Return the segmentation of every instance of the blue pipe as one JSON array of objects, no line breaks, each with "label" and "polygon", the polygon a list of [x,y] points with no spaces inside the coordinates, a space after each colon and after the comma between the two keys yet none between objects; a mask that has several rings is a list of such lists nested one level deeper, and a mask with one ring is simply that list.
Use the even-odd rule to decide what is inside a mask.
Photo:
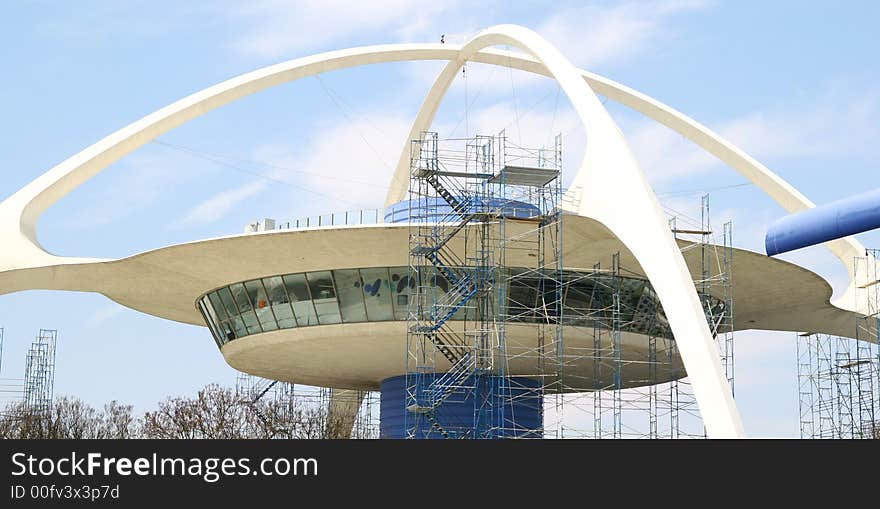
[{"label": "blue pipe", "polygon": [[880,188],[871,191],[839,200],[804,211],[786,216],[778,220],[769,227],[765,236],[765,247],[768,257],[875,229],[880,228]]}]

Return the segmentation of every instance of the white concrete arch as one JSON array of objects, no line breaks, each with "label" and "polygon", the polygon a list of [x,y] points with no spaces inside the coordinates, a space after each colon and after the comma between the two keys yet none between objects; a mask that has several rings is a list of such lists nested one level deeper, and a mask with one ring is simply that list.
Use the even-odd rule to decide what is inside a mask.
[{"label": "white concrete arch", "polygon": [[[212,110],[250,94],[290,81],[324,72],[375,63],[418,60],[450,60],[458,58],[461,46],[449,44],[400,44],[361,47],[318,54],[273,65],[233,78],[188,96],[143,118],[108,136],[53,168],[5,200],[0,205],[0,234],[6,246],[0,253],[0,271],[105,261],[99,259],[55,256],[42,249],[37,241],[36,224],[40,215],[53,204],[115,161],[175,127]],[[709,129],[679,112],[641,93],[606,78],[581,70],[581,75],[596,92],[636,110],[678,132],[738,171],[791,213],[814,207],[813,203],[767,168]],[[866,281],[856,281],[853,259],[866,253],[864,248],[853,236],[825,243],[847,268],[851,282],[848,291],[833,303],[841,309],[856,310],[851,293]],[[508,67],[548,76],[547,68],[538,60],[530,56],[484,48],[470,56],[472,61]],[[388,202],[398,201],[406,193],[406,164],[397,167],[388,196]]]},{"label": "white concrete arch", "polygon": [[[120,158],[184,122],[247,95],[282,83],[324,72],[372,63],[434,59],[461,62],[468,60],[506,66],[555,77],[590,130],[590,146],[574,184],[582,195],[577,212],[596,219],[611,229],[638,258],[664,302],[673,329],[695,388],[708,431],[713,436],[741,436],[741,424],[727,384],[721,375],[714,346],[687,269],[662,217],[657,201],[626,145],[625,140],[591,89],[634,108],[678,131],[737,169],[787,209],[794,211],[812,207],[812,203],[773,173],[701,125],[654,100],[611,81],[574,68],[557,50],[528,29],[507,25],[487,30],[463,47],[436,44],[375,46],[336,51],[289,61],[239,76],[186,97],[124,128],[65,161],[0,203],[0,236],[6,245],[0,252],[0,271],[34,268],[51,269],[60,265],[88,265],[101,260],[54,256],[46,252],[37,244],[36,221],[48,207]],[[840,258],[863,253],[854,239],[845,239],[828,244]],[[482,48],[494,44],[508,44],[525,49],[538,58]],[[446,86],[425,102],[430,104],[441,99]],[[622,205],[621,195],[630,198],[624,211]],[[614,167],[614,173],[591,170]],[[66,289],[75,289],[75,282],[68,281]]]}]

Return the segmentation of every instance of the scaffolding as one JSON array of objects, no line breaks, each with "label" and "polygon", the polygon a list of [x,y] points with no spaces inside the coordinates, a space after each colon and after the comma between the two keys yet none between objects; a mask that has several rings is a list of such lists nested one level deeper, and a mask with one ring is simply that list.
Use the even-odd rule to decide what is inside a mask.
[{"label": "scaffolding", "polygon": [[854,261],[854,280],[867,282],[855,290],[856,309],[862,309],[865,314],[855,319],[853,338],[807,332],[797,336],[797,364],[800,438],[880,439],[880,349],[878,345],[878,313],[880,309],[880,279],[876,260],[880,251],[868,250],[864,257],[856,257]]},{"label": "scaffolding", "polygon": [[[607,274],[603,286],[612,289],[611,313],[604,312],[610,319],[594,321],[594,374],[596,381],[593,385],[592,434],[593,438],[704,438],[706,434],[691,385],[680,359],[675,339],[672,335],[657,297],[649,283],[645,281],[642,288],[633,285],[633,278],[639,274],[620,265],[620,254],[614,254],[610,273],[604,272],[598,264],[594,267],[594,275]],[[732,222],[723,223],[719,240],[713,231],[710,219],[709,198],[706,194],[702,198],[698,220],[676,211],[669,219],[669,225],[693,274],[694,283],[720,356],[719,360],[732,390],[734,386],[734,321],[732,291]],[[622,345],[619,338],[631,330],[641,331],[643,345]],[[592,304],[588,312],[602,314],[602,307]],[[565,311],[570,313],[578,311],[567,305]]]},{"label": "scaffolding", "polygon": [[27,353],[24,381],[23,397],[27,411],[32,414],[47,415],[51,409],[53,397],[56,346],[57,342],[57,330],[41,329]]},{"label": "scaffolding", "polygon": [[[564,377],[562,371],[562,283],[560,209],[561,135],[555,138],[554,147],[533,149],[513,145],[503,131],[495,136],[439,140],[437,133],[427,132],[412,142],[409,195],[410,278],[416,286],[407,303],[406,434],[408,438],[489,438],[539,435],[541,429],[520,429],[511,412],[513,403],[540,396],[544,389],[561,394]],[[533,339],[508,345],[507,326],[527,320],[538,323]],[[541,386],[518,381],[523,378],[509,376],[511,358],[528,363],[527,374]],[[454,402],[460,405],[473,402],[473,418],[446,410]],[[513,286],[520,290],[520,294],[507,293]]]},{"label": "scaffolding", "polygon": [[[705,437],[705,431],[672,334],[656,293],[638,267],[626,267],[619,252],[589,268],[564,269],[562,264],[561,147],[559,137],[551,148],[529,149],[514,145],[500,135],[441,141],[436,133],[425,133],[412,144],[409,201],[411,295],[407,297],[406,429],[408,438],[487,438],[506,437],[585,438],[660,438]],[[720,245],[716,245],[709,220],[708,196],[703,198],[700,219],[672,218],[670,223],[689,266],[696,267],[693,277],[729,383],[733,386],[732,225],[723,224]],[[543,423],[539,429],[516,429],[509,402],[533,397],[543,399]],[[474,415],[463,417],[451,408],[474,401]],[[522,378],[537,381],[537,385],[521,385]],[[518,214],[517,206],[531,212]]]},{"label": "scaffolding", "polygon": [[876,343],[831,335],[806,333],[798,335],[797,343],[800,438],[847,439],[859,439],[880,438],[880,395],[877,388],[880,383],[878,352]]},{"label": "scaffolding", "polygon": [[356,407],[351,420],[351,431],[349,437],[355,439],[379,438],[379,394],[373,391],[341,391],[333,395],[334,389],[302,385],[272,380],[242,373],[237,376],[235,390],[236,394],[255,414],[263,423],[268,423],[268,417],[262,414],[258,401],[268,402],[276,409],[278,421],[284,423],[295,423],[304,417],[315,420],[314,424],[326,431],[316,433],[321,436],[331,430],[331,398],[335,398],[338,405]]}]

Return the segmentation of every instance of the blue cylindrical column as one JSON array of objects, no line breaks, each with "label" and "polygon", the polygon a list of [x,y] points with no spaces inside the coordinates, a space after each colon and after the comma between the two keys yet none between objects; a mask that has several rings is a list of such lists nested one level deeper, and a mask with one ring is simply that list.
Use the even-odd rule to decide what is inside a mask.
[{"label": "blue cylindrical column", "polygon": [[771,256],[874,229],[880,228],[880,189],[877,189],[783,217],[769,227],[765,237],[765,247],[767,255]]},{"label": "blue cylindrical column", "polygon": [[[465,388],[455,390],[433,412],[433,418],[452,438],[469,437],[492,438],[541,438],[543,423],[543,398],[539,382],[525,377],[503,377],[488,375],[472,376],[460,384]],[[425,415],[407,411],[407,375],[385,379],[381,384],[380,403],[380,438],[406,438],[408,428],[415,431],[414,438],[431,439],[445,438]],[[442,374],[411,374],[410,383],[415,383],[418,377],[421,387],[429,387],[431,382]]]}]

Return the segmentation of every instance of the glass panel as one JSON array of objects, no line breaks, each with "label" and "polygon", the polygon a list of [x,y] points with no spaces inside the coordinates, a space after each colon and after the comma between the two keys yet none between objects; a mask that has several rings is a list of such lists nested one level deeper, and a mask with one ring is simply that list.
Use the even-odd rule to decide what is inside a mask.
[{"label": "glass panel", "polygon": [[539,278],[538,293],[538,299],[535,317],[540,322],[554,322],[558,319],[560,301],[564,290],[564,288],[557,279],[545,276]]},{"label": "glass panel", "polygon": [[339,299],[341,312],[343,321],[348,323],[353,322],[363,322],[367,320],[364,300],[359,273],[356,269],[334,270],[333,272]]},{"label": "glass panel", "polygon": [[330,271],[321,271],[306,274],[309,283],[309,287],[313,300],[320,324],[335,324],[341,321],[338,303]]},{"label": "glass panel", "polygon": [[243,284],[241,283],[231,285],[229,287],[240,310],[243,313],[252,309],[251,301]]},{"label": "glass panel", "polygon": [[534,318],[534,311],[537,301],[539,279],[535,277],[524,276],[521,276],[511,279],[508,291],[508,313],[510,321],[532,321]]},{"label": "glass panel", "polygon": [[316,325],[318,324],[317,316],[309,294],[304,274],[283,275],[284,283],[290,297],[293,301],[293,307],[297,322],[299,326]]},{"label": "glass panel", "polygon": [[216,329],[217,324],[219,323],[219,319],[212,306],[207,296],[206,296],[199,300],[199,303],[205,316],[209,323],[208,324],[212,329]]},{"label": "glass panel", "polygon": [[219,320],[224,320],[228,318],[228,315],[224,306],[217,292],[211,292],[208,297]]},{"label": "glass panel", "polygon": [[220,298],[230,317],[235,317],[239,315],[239,312],[229,289],[225,287],[220,289],[217,293],[219,294]]},{"label": "glass panel", "polygon": [[[591,326],[593,323],[593,314],[590,308],[594,285],[589,277],[567,282],[564,303],[564,318],[565,322],[572,325],[585,326]],[[579,278],[576,274],[573,278]]]},{"label": "glass panel", "polygon": [[235,339],[236,339],[236,335],[232,327],[229,322],[223,321],[218,326],[218,332],[222,337],[222,343],[224,344]]},{"label": "glass panel", "polygon": [[245,327],[243,319],[239,316],[236,316],[231,319],[232,324],[232,328],[233,328],[235,332],[235,336],[238,338],[243,337],[248,335],[249,333]]},{"label": "glass panel", "polygon": [[394,318],[397,320],[406,320],[408,311],[409,300],[415,291],[417,283],[417,278],[409,276],[409,267],[393,267],[388,269],[390,274],[390,285],[392,305],[394,310]]},{"label": "glass panel", "polygon": [[218,347],[222,347],[222,338],[216,328],[216,317],[213,313],[213,311],[209,312],[206,304],[209,304],[208,299],[204,297],[198,301],[198,305],[205,318],[207,327],[208,327]]},{"label": "glass panel", "polygon": [[291,305],[281,277],[276,275],[275,277],[265,278],[263,282],[268,293],[268,298],[276,319],[278,323],[278,327],[283,329],[296,327],[296,323]]},{"label": "glass panel", "polygon": [[264,332],[277,329],[278,328],[271,310],[266,293],[260,280],[253,280],[245,283],[246,290],[256,312],[257,317]]},{"label": "glass panel", "polygon": [[246,312],[241,315],[247,328],[248,334],[254,334],[262,332],[262,330],[257,319],[256,313],[252,310]]},{"label": "glass panel", "polygon": [[385,321],[393,319],[393,309],[391,305],[391,289],[388,279],[388,272],[386,268],[374,268],[370,269],[361,269],[360,271],[362,278],[362,289],[367,310],[368,319],[371,321]]}]

